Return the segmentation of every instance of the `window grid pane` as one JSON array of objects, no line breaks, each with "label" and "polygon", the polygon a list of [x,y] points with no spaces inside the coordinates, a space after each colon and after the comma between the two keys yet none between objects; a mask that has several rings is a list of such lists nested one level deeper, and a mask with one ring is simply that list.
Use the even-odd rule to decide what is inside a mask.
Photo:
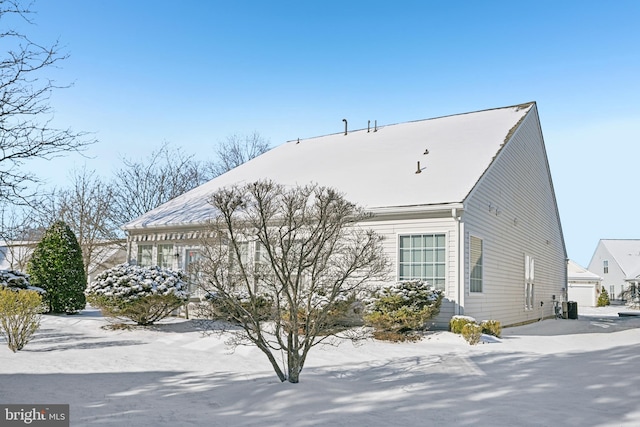
[{"label": "window grid pane", "polygon": [[444,290],[446,281],[445,244],[446,239],[444,234],[418,234],[420,235],[399,236],[399,264],[398,269],[400,281],[417,279],[426,281],[439,289]]},{"label": "window grid pane", "polygon": [[483,244],[482,239],[470,235],[470,292],[483,292]]},{"label": "window grid pane", "polygon": [[138,248],[137,264],[141,266],[152,266],[152,251],[153,245],[139,245]]},{"label": "window grid pane", "polygon": [[171,258],[173,253],[173,245],[158,245],[158,254],[157,265],[162,268],[171,268],[173,267]]}]

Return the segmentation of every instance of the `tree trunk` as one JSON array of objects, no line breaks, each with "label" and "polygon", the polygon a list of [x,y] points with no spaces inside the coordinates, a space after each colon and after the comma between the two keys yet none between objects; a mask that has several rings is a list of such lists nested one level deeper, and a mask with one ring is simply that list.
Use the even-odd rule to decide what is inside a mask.
[{"label": "tree trunk", "polygon": [[296,345],[297,343],[297,334],[292,331],[288,333],[288,352],[287,356],[288,368],[288,378],[287,378],[290,383],[299,383],[299,374],[302,369],[301,363],[301,359]]}]

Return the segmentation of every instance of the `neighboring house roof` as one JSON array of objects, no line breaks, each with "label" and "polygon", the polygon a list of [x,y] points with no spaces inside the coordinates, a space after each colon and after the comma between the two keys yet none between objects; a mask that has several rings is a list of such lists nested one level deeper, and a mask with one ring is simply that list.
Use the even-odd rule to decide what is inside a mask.
[{"label": "neighboring house roof", "polygon": [[[20,260],[26,261],[29,257],[39,242],[33,241],[0,241],[0,269],[5,270],[15,268],[15,264]],[[110,263],[120,263],[126,261],[126,251],[124,247],[125,240],[121,240],[107,241],[98,245],[94,253],[94,258],[89,267],[89,273],[93,273],[104,268],[104,265]]]},{"label": "neighboring house roof", "polygon": [[[379,127],[352,131],[285,143],[214,179],[160,206],[123,226],[124,229],[134,229],[173,226],[207,222],[214,210],[207,202],[208,196],[222,187],[268,179],[287,185],[301,185],[314,183],[339,189],[348,200],[368,209],[452,204],[462,203],[535,103],[521,105]],[[419,161],[421,173],[416,173]]]},{"label": "neighboring house roof", "polygon": [[632,280],[637,279],[640,274],[640,240],[636,239],[601,239],[600,242],[614,259],[624,274],[625,276],[625,280]]},{"label": "neighboring house roof", "polygon": [[571,260],[569,260],[567,266],[567,271],[568,281],[602,281],[602,278],[596,274],[591,272],[590,271]]}]

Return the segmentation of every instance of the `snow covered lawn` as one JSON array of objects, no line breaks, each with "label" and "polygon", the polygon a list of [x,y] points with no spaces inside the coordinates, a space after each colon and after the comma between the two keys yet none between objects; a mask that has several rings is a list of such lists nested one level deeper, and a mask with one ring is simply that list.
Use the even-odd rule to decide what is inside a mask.
[{"label": "snow covered lawn", "polygon": [[71,426],[315,426],[320,425],[349,426],[640,426],[640,318],[616,316],[624,307],[609,307],[601,309],[580,309],[579,320],[549,320],[525,326],[505,329],[501,339],[486,337],[486,343],[471,347],[459,336],[446,332],[431,332],[422,342],[395,344],[371,341],[355,347],[347,341],[339,346],[313,349],[298,384],[280,383],[260,351],[246,346],[231,352],[220,336],[202,336],[194,322],[176,318],[145,330],[107,330],[100,328],[107,323],[97,311],[89,309],[76,316],[44,316],[38,336],[16,355],[0,340],[0,403],[70,403]]}]

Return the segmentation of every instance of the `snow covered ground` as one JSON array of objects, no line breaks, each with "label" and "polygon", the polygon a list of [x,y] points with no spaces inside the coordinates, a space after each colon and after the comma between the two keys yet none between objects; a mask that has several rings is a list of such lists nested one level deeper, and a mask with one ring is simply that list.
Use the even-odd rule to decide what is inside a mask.
[{"label": "snow covered ground", "polygon": [[459,336],[446,332],[432,332],[422,342],[397,344],[370,341],[356,347],[347,341],[339,346],[312,349],[299,384],[280,383],[263,355],[256,348],[242,347],[231,352],[220,335],[202,336],[193,320],[173,319],[146,330],[107,330],[100,328],[107,323],[97,311],[89,309],[76,316],[44,316],[38,336],[20,352],[14,354],[0,340],[0,403],[70,403],[71,426],[318,426],[640,426],[640,318],[617,317],[617,311],[629,311],[622,307],[591,309],[580,307],[578,320],[550,320],[504,330],[502,339],[486,337],[484,345],[470,346]]}]

